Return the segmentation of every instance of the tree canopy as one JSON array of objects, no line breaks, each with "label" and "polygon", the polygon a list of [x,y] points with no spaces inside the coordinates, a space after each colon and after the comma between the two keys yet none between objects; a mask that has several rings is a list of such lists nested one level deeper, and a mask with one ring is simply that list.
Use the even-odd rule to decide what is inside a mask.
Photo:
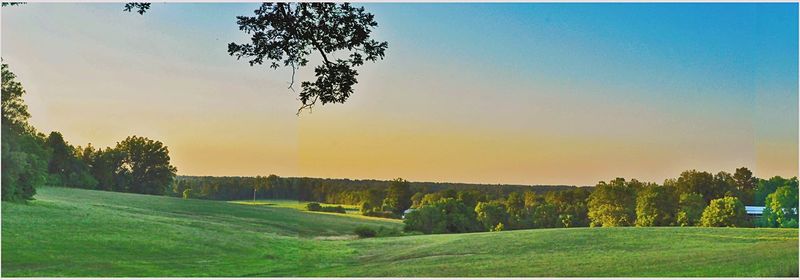
[{"label": "tree canopy", "polygon": [[744,206],[738,198],[734,197],[724,197],[722,198],[712,200],[703,212],[701,219],[701,225],[708,227],[740,227],[745,226],[747,222],[745,209]]},{"label": "tree canopy", "polygon": [[796,186],[785,185],[785,186],[780,187],[774,192],[768,195],[765,202],[764,216],[767,226],[778,227],[798,227],[798,190]]},{"label": "tree canopy", "polygon": [[605,227],[614,226],[624,226],[633,225],[636,217],[636,187],[642,184],[635,180],[627,182],[622,178],[616,178],[608,183],[604,182],[600,182],[589,197],[588,204],[588,215],[591,221],[591,226],[601,226]]},{"label": "tree canopy", "polygon": [[2,201],[22,201],[32,199],[35,194],[35,188],[45,183],[47,174],[47,161],[49,154],[44,147],[43,135],[38,134],[27,122],[30,115],[22,97],[26,92],[20,82],[16,80],[16,75],[10,71],[9,65],[2,63],[2,149],[0,153],[2,157]]},{"label": "tree canopy", "polygon": [[9,66],[3,62],[2,67],[2,123],[18,127],[27,125],[27,121],[30,116],[27,110],[27,105],[24,103],[23,96],[26,93],[20,82],[16,80],[16,75],[10,71]]},{"label": "tree canopy", "polygon": [[129,12],[135,12],[141,15],[145,13],[146,11],[150,9],[150,3],[142,2],[130,2],[125,4],[123,10]]},{"label": "tree canopy", "polygon": [[357,82],[358,72],[354,69],[368,61],[376,61],[384,57],[388,43],[377,41],[371,38],[372,31],[378,24],[371,13],[365,12],[364,7],[355,7],[347,3],[264,3],[254,11],[255,16],[239,16],[237,22],[241,30],[248,34],[252,34],[250,43],[238,44],[233,42],[228,45],[228,53],[238,59],[246,58],[251,66],[267,63],[274,69],[284,66],[293,69],[289,89],[293,88],[295,71],[309,63],[309,56],[313,53],[318,53],[322,63],[315,67],[316,81],[302,81],[299,96],[302,104],[298,113],[305,108],[312,108],[319,100],[322,104],[333,103],[344,103],[353,92],[353,87]]},{"label": "tree canopy", "polygon": [[170,165],[170,159],[168,149],[160,142],[142,137],[130,136],[118,144],[116,149],[124,152],[125,156],[123,161],[128,170],[131,177],[130,192],[149,194],[163,194],[171,184],[177,170],[174,166]]}]

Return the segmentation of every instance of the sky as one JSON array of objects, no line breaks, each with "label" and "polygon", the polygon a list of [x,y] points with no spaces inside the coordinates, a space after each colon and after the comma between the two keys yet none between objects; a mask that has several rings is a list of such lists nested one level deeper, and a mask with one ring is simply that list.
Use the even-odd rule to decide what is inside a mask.
[{"label": "sky", "polygon": [[[122,3],[99,4],[33,3],[2,9],[0,54],[26,89],[32,124],[41,132],[60,131],[71,145],[107,147],[132,134],[158,140],[167,145],[179,175],[255,176],[268,175],[363,179],[403,178],[414,181],[589,185],[619,177],[658,182],[678,176],[681,171],[693,169],[716,173],[746,166],[761,178],[798,175],[798,7],[796,3],[770,4],[555,4],[533,3],[447,4],[363,3],[379,24],[372,36],[389,44],[384,60],[359,67],[358,85],[347,103],[321,106],[296,116],[300,103],[296,94],[287,88],[292,73],[287,69],[273,70],[264,66],[253,67],[226,54],[228,42],[246,43],[249,37],[237,28],[235,16],[252,14],[258,3],[212,4],[155,3],[145,15],[122,12]],[[312,64],[298,72],[298,80],[314,80]]]}]

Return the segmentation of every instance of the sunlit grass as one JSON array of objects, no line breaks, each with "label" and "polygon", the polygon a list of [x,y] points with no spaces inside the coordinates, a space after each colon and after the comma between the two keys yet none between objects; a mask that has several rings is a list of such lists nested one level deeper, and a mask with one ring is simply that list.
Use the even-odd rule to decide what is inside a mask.
[{"label": "sunlit grass", "polygon": [[[302,211],[306,211],[306,205],[310,202],[302,202],[295,200],[279,200],[257,200],[229,201],[232,203],[244,205],[286,208]],[[361,215],[359,207],[355,205],[322,203],[318,203],[323,207],[328,206],[334,207],[337,206],[342,206],[346,212],[345,214],[340,213],[322,212],[312,212],[318,214],[337,215],[358,216],[358,218],[398,223],[401,223],[401,220],[378,217],[366,216]]]}]

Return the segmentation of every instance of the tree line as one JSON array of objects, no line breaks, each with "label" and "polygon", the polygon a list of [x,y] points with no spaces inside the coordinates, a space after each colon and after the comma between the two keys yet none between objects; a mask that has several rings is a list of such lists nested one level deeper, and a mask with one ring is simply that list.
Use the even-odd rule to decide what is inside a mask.
[{"label": "tree line", "polygon": [[72,146],[65,141],[61,133],[55,131],[46,136],[27,122],[30,117],[23,99],[24,89],[6,63],[2,65],[2,201],[23,201],[32,199],[38,186],[49,185],[148,194],[163,194],[172,184],[177,168],[171,166],[168,149],[161,142],[137,136],[131,136],[119,142],[113,147],[95,148],[89,144],[85,148]]},{"label": "tree line", "polygon": [[[616,178],[607,182],[602,181],[592,188],[581,188],[547,192],[542,195],[531,192],[513,192],[504,198],[494,199],[465,192],[443,192],[422,195],[419,203],[415,202],[404,220],[406,230],[427,233],[452,233],[517,229],[569,227],[660,226],[771,227],[798,227],[798,177],[788,179],[777,176],[767,179],[756,178],[748,168],[737,168],[734,174],[723,172],[715,174],[693,170],[682,172],[678,178],[666,180],[661,184]],[[749,219],[745,211],[745,205],[765,207],[760,219]]]},{"label": "tree line", "polygon": [[[185,193],[188,198],[219,200],[281,199],[338,204],[359,205],[365,201],[372,205],[381,206],[393,181],[379,180],[363,180],[293,177],[282,177],[275,175],[248,177],[234,176],[225,177],[205,176],[177,176],[172,189],[167,192],[170,196],[182,197]],[[519,185],[507,185],[425,182],[409,182],[409,188],[414,192],[429,193],[447,190],[477,190],[488,195],[493,198],[505,197],[512,192],[531,191],[541,193],[552,190],[571,189],[575,186],[555,185],[537,185],[533,186]]]}]

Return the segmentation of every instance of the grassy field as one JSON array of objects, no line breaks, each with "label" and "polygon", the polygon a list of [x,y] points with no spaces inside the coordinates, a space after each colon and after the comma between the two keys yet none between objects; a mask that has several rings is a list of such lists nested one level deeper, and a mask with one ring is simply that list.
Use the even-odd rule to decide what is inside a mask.
[{"label": "grassy field", "polygon": [[59,188],[40,188],[36,200],[27,204],[2,203],[2,276],[341,276],[741,276],[796,276],[798,272],[798,231],[794,229],[667,228],[588,228],[529,230],[488,233],[407,236],[352,240],[352,230],[359,225],[399,228],[403,225],[396,220],[372,219],[356,215],[308,212],[297,210],[304,205],[296,202],[265,201],[232,203]]},{"label": "grassy field", "polygon": [[[294,209],[300,211],[306,211],[307,202],[300,202],[296,200],[258,200],[254,201],[250,200],[244,201],[231,201],[230,203],[245,205],[269,207],[273,207]],[[322,206],[341,206],[346,210],[346,214],[326,212],[312,212],[318,214],[337,215],[341,216],[344,215],[357,217],[361,219],[401,223],[401,220],[378,217],[364,216],[360,213],[359,207],[355,205],[338,204],[318,203]]]}]

